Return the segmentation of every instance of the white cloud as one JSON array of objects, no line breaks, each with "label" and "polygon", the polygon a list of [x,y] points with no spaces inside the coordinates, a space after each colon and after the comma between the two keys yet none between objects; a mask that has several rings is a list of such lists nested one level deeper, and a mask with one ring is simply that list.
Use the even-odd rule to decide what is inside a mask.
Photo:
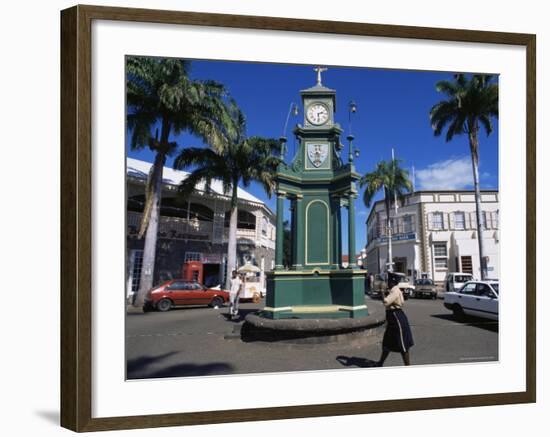
[{"label": "white cloud", "polygon": [[[440,190],[444,189],[453,190],[473,188],[473,179],[471,159],[469,156],[459,158],[454,158],[437,162],[428,166],[427,168],[416,171],[416,184],[415,189],[420,190]],[[488,176],[484,173],[484,177]]]}]

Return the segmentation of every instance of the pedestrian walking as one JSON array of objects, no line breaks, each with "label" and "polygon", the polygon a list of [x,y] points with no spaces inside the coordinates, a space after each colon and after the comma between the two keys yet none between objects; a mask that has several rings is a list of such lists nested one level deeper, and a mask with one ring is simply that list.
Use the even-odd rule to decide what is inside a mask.
[{"label": "pedestrian walking", "polygon": [[230,318],[232,319],[238,315],[239,309],[239,298],[242,286],[242,282],[238,275],[236,270],[232,271],[232,276],[230,282],[230,286],[229,301],[230,299],[229,314]]},{"label": "pedestrian walking", "polygon": [[410,359],[409,350],[414,344],[413,338],[408,319],[402,308],[404,304],[404,298],[402,293],[398,286],[399,281],[399,277],[388,271],[388,288],[389,292],[384,296],[383,302],[386,309],[386,330],[384,334],[382,346],[383,347],[380,359],[376,364],[379,368],[383,365],[390,352],[400,352],[405,366],[410,365]]}]

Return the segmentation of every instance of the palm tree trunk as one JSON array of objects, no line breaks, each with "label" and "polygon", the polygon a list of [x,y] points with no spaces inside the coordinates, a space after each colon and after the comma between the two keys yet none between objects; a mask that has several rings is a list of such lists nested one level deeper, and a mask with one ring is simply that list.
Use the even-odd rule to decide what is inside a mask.
[{"label": "palm tree trunk", "polygon": [[231,211],[229,229],[229,231],[227,261],[226,289],[229,289],[230,285],[231,272],[236,269],[237,247],[237,229],[238,207],[238,200],[237,193],[238,185],[234,181],[233,186],[233,190],[231,204]]},{"label": "palm tree trunk", "polygon": [[479,252],[479,256],[481,279],[484,280],[487,278],[487,266],[485,260],[483,237],[482,231],[481,208],[481,197],[479,179],[479,172],[478,167],[479,163],[478,148],[477,130],[475,128],[469,135],[470,148],[471,152],[473,173],[475,196],[476,210],[477,232]]},{"label": "palm tree trunk", "polygon": [[153,286],[154,272],[156,253],[157,239],[159,220],[162,188],[163,168],[165,163],[166,157],[164,153],[158,152],[155,159],[151,182],[153,187],[149,222],[145,236],[145,240],[139,290],[133,304],[136,307],[143,307],[146,294]]}]

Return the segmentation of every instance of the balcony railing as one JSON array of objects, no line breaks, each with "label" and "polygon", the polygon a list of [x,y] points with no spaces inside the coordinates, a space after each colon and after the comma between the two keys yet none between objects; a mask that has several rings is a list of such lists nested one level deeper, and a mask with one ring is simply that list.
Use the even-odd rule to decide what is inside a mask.
[{"label": "balcony railing", "polygon": [[[185,219],[185,218],[161,216],[159,220],[159,227],[158,234],[159,238],[163,238],[180,240],[209,241],[213,240],[214,222],[201,221],[197,219]],[[142,213],[127,211],[127,236],[131,238],[136,238],[138,234],[141,220]],[[252,229],[237,228],[237,238],[239,242],[248,243],[256,243],[256,230]],[[223,229],[223,242],[227,243],[229,235],[229,228]]]}]

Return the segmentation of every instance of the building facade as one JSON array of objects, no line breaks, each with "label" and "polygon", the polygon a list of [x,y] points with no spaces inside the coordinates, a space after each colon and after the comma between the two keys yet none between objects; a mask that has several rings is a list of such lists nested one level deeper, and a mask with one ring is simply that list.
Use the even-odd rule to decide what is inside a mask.
[{"label": "building facade", "polygon": [[[471,272],[476,279],[481,277],[474,191],[467,191],[418,191],[408,194],[399,205],[396,215],[394,207],[390,212],[392,223],[392,254],[395,271],[401,272],[412,278],[427,277],[441,283],[448,272]],[[482,224],[482,234],[489,278],[499,278],[499,191],[481,191]],[[366,264],[369,273],[385,272],[388,254],[387,245],[386,215],[383,201],[378,201],[373,206],[367,220]]]},{"label": "building facade", "polygon": [[[230,211],[230,198],[224,194],[220,181],[213,181],[208,191],[204,185],[197,186],[195,191],[187,198],[183,198],[178,193],[178,185],[189,173],[165,167],[163,173],[163,185],[154,276],[154,285],[169,279],[181,277],[183,263],[190,261],[199,261],[203,263],[205,285],[212,286],[225,283]],[[265,272],[274,268],[275,226],[273,213],[263,202],[239,187],[238,192],[237,260],[239,266],[249,262],[261,268],[262,283]],[[145,186],[151,163],[127,158],[127,286],[128,294],[135,293],[139,287],[144,239],[137,239],[145,200]]]}]

